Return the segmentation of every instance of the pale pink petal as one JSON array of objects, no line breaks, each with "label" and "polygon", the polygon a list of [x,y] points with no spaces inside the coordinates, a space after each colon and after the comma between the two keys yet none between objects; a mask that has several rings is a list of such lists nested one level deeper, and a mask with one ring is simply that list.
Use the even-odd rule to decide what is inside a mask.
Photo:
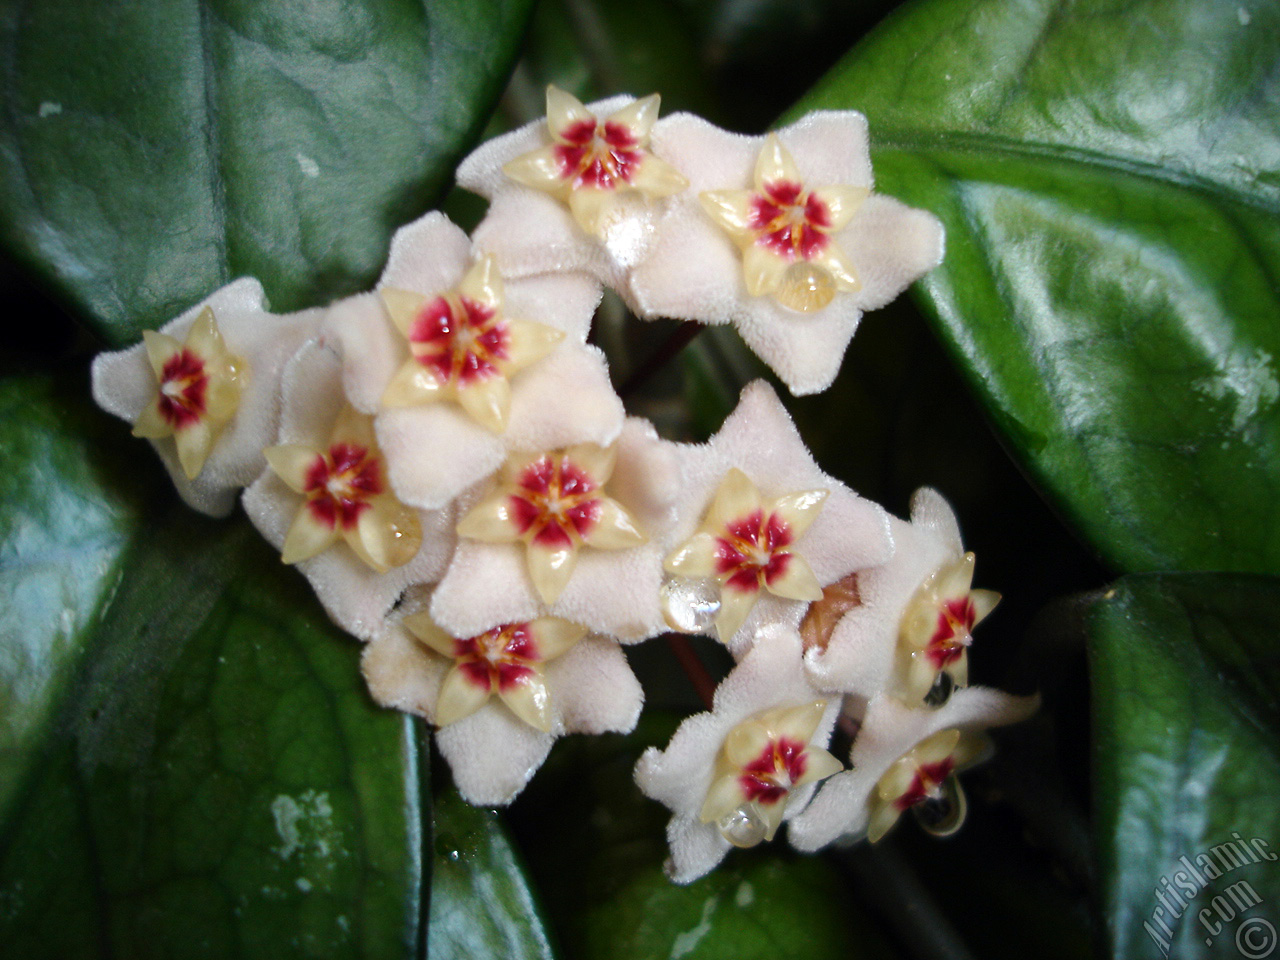
[{"label": "pale pink petal", "polygon": [[[464,491],[491,475],[503,462],[505,446],[503,439],[484,428],[453,404],[438,404],[433,406],[385,410],[376,419],[378,444],[386,459],[390,485],[401,502],[425,509],[439,509],[448,505]],[[449,451],[443,457],[439,451]]]},{"label": "pale pink petal", "polygon": [[392,238],[386,266],[378,283],[379,288],[395,288],[414,291],[430,297],[452,290],[464,275],[472,261],[471,241],[465,232],[450,221],[443,213],[432,211],[396,231]]},{"label": "pale pink petal", "polygon": [[871,807],[868,802],[880,779],[896,761],[917,744],[938,732],[953,729],[965,732],[1018,722],[1037,710],[1039,697],[1016,697],[988,688],[970,687],[956,691],[940,708],[909,708],[890,696],[877,696],[869,703],[850,756],[851,769],[825,780],[810,804],[790,821],[789,838],[793,846],[804,851],[816,850],[846,835],[854,835],[867,830]]},{"label": "pale pink petal", "polygon": [[360,412],[371,415],[378,411],[389,384],[398,370],[402,370],[410,357],[404,337],[396,331],[388,314],[384,299],[390,293],[392,301],[423,297],[417,291],[399,291],[395,293],[388,291],[362,294],[339,301],[328,308],[323,321],[323,341],[334,348],[341,357],[343,366],[342,387],[350,404]]},{"label": "pale pink petal", "polygon": [[[800,664],[800,639],[797,632],[779,625],[766,629],[762,637],[716,690],[713,711],[689,717],[682,723],[664,752],[651,748],[642,755],[636,769],[636,781],[644,793],[671,808],[673,815],[667,831],[672,855],[666,870],[675,882],[688,883],[712,869],[730,848],[713,823],[702,823],[699,818],[716,776],[716,759],[730,731],[746,719],[772,708],[802,706],[819,699],[805,679]],[[827,707],[810,743],[822,747],[829,739],[840,704],[834,699]],[[815,788],[811,783],[792,790],[785,815],[788,819],[808,802]]]},{"label": "pale pink petal", "polygon": [[463,798],[473,805],[482,806],[504,805],[511,802],[524,787],[544,761],[554,740],[553,735],[537,730],[517,718],[507,709],[491,702],[489,706],[437,732],[435,741],[449,765],[456,785]]},{"label": "pale pink petal", "polygon": [[[370,640],[383,628],[384,620],[410,585],[436,582],[443,572],[456,543],[453,510],[418,512],[424,540],[411,562],[381,575],[365,565],[346,547],[328,549],[296,566],[306,576],[327,612],[340,627],[362,640]],[[341,370],[338,359],[326,348],[313,344],[300,351],[284,372],[281,382],[282,402],[278,443],[325,446],[343,400],[340,384]],[[280,549],[303,500],[268,470],[242,496],[247,516],[272,545]]]},{"label": "pale pink petal", "polygon": [[[282,367],[316,329],[322,310],[310,310],[284,316],[268,313],[260,284],[252,278],[241,278],[222,288],[166,325],[160,333],[180,345],[205,307],[211,308],[229,353],[243,359],[248,369],[236,414],[219,435],[195,480],[188,478],[180,463],[175,441],[167,436],[154,439],[152,443],[165,465],[181,498],[196,510],[216,517],[230,513],[239,489],[253,481],[266,467],[261,449],[274,443],[279,415],[278,385]],[[158,384],[143,342],[124,350],[97,356],[92,367],[93,398],[103,409],[134,424],[147,406],[154,404]]]},{"label": "pale pink petal", "polygon": [[571,733],[631,732],[638,720],[643,702],[643,691],[627,663],[625,656],[616,641],[590,634],[545,666],[547,684],[554,693],[554,704],[558,717],[558,729]]}]

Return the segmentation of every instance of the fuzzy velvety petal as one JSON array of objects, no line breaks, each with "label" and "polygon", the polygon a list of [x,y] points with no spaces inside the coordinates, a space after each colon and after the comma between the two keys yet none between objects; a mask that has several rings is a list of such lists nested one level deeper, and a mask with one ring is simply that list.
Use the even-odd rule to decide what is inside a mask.
[{"label": "fuzzy velvety petal", "polygon": [[956,691],[943,707],[937,708],[909,708],[890,696],[879,696],[870,702],[850,755],[851,770],[824,781],[813,801],[791,821],[789,836],[794,847],[807,851],[816,850],[843,836],[866,831],[871,808],[868,801],[879,780],[902,755],[932,735],[945,730],[975,731],[1021,721],[1038,709],[1039,697],[1016,697],[988,688],[972,687]]},{"label": "fuzzy velvety petal", "polygon": [[[772,708],[804,706],[820,698],[806,680],[800,664],[800,637],[793,629],[776,626],[763,630],[758,641],[717,689],[712,711],[689,717],[681,724],[664,752],[651,748],[642,755],[636,769],[636,781],[643,793],[669,807],[674,814],[667,833],[673,849],[667,872],[678,882],[689,882],[713,868],[730,848],[713,823],[703,823],[698,819],[716,775],[716,759],[731,730],[750,717]],[[840,702],[834,698],[826,707],[810,742],[821,747],[828,743]],[[809,784],[793,792],[787,811],[802,808],[814,789]]]},{"label": "fuzzy velvety petal", "polygon": [[[253,278],[241,278],[222,288],[166,325],[161,332],[181,343],[206,307],[211,307],[228,352],[243,359],[248,367],[236,416],[220,433],[196,479],[189,479],[182,467],[173,437],[161,437],[152,442],[170,474],[181,497],[196,510],[214,516],[225,516],[233,508],[238,489],[252,482],[266,467],[261,450],[274,442],[279,416],[279,379],[285,364],[316,329],[322,310],[311,310],[279,316],[266,311],[261,285]],[[93,397],[103,409],[133,424],[154,398],[158,387],[142,342],[126,350],[98,355],[92,366]]]},{"label": "fuzzy velvety petal", "polygon": [[[434,582],[441,576],[455,543],[453,509],[418,512],[423,544],[410,562],[381,575],[368,567],[344,544],[337,544],[314,557],[296,566],[306,576],[329,615],[341,628],[366,641],[378,633],[386,616],[409,585]],[[287,367],[280,383],[283,396],[278,441],[321,447],[325,446],[343,403],[340,364],[332,352],[314,343],[302,350]],[[268,470],[245,492],[243,499],[246,513],[266,539],[279,550],[303,500]]]}]

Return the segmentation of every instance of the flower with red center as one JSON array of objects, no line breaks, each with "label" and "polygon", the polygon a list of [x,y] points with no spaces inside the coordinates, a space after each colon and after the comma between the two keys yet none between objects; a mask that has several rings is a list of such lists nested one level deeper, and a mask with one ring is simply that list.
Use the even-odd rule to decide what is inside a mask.
[{"label": "flower with red center", "polygon": [[[926,801],[942,801],[947,795],[947,781],[960,769],[971,764],[982,753],[983,739],[975,734],[963,735],[958,729],[946,729],[931,735],[893,762],[877,783],[871,799],[871,812],[867,830],[869,842],[875,843],[894,825],[901,813]],[[962,809],[956,811],[953,828],[958,828],[963,818]]]},{"label": "flower with red center", "polygon": [[375,438],[371,420],[348,407],[339,415],[327,447],[319,448],[304,444],[284,444],[265,449],[264,454],[270,467],[290,488],[305,498],[286,536],[282,552],[283,562],[292,564],[314,557],[342,538],[362,561],[380,573],[409,562],[415,556],[422,542],[421,526],[416,513],[397,501],[386,489],[385,466]]},{"label": "flower with red center", "polygon": [[828,703],[818,700],[799,706],[774,708],[747,718],[732,728],[725,738],[717,760],[716,772],[698,817],[703,823],[715,823],[722,836],[734,845],[746,847],[773,839],[794,788],[829,777],[842,769],[840,762],[824,749],[809,743],[820,723]]},{"label": "flower with red center", "polygon": [[404,622],[409,632],[431,649],[455,663],[443,680],[435,706],[433,721],[443,727],[469,716],[496,695],[522,721],[543,732],[550,732],[553,723],[550,696],[542,665],[567,651],[587,634],[587,628],[556,618],[540,618],[528,622],[504,624],[468,638],[454,638],[435,624],[427,612],[407,616]]},{"label": "flower with red center", "polygon": [[900,622],[898,642],[899,697],[910,703],[922,703],[940,673],[947,671],[957,686],[967,684],[967,649],[971,645],[973,628],[992,611],[1001,597],[993,591],[971,589],[976,556],[971,551],[946,564],[924,579],[908,603]]},{"label": "flower with red center", "polygon": [[604,448],[587,443],[564,450],[513,456],[504,467],[495,489],[458,523],[459,536],[493,543],[525,542],[528,568],[534,587],[544,603],[553,604],[563,591],[575,567],[578,550],[583,547],[616,551],[641,545],[648,540],[628,511],[603,491],[613,471],[616,457],[616,445]]},{"label": "flower with red center", "polygon": [[648,151],[649,135],[659,111],[659,96],[655,94],[638,100],[600,120],[572,95],[551,85],[547,90],[547,126],[553,142],[549,145],[519,156],[503,165],[502,170],[511,180],[547,193],[567,204],[577,223],[587,232],[600,237],[606,232],[619,194],[638,193],[647,199],[658,199],[685,189],[689,182],[675,169]]},{"label": "flower with red center", "polygon": [[454,400],[478,422],[498,434],[505,430],[510,404],[510,376],[545,356],[565,335],[551,326],[506,316],[503,312],[503,285],[493,257],[487,256],[470,268],[456,289],[433,297],[391,287],[381,290],[382,301],[393,323],[408,342],[410,357],[387,386],[381,401],[387,407],[405,407],[438,400]]},{"label": "flower with red center", "polygon": [[152,439],[173,436],[182,468],[188,478],[193,479],[200,473],[217,438],[234,416],[240,403],[247,367],[243,360],[228,353],[211,308],[206,306],[200,313],[182,344],[168,334],[144,331],[145,349],[157,383],[156,395],[142,410],[133,427],[133,435]]},{"label": "flower with red center", "polygon": [[720,640],[727,645],[753,607],[762,589],[784,598],[812,602],[822,597],[822,589],[805,559],[790,548],[811,525],[829,492],[821,489],[783,495],[765,505],[754,483],[740,469],[732,468],[725,476],[702,525],[692,538],[667,557],[664,565],[667,572],[684,577],[713,577],[720,582],[720,608],[715,621]]},{"label": "flower with red center", "polygon": [[770,136],[756,161],[753,190],[720,190],[703,192],[698,196],[706,213],[726,232],[742,252],[744,279],[749,296],[773,295],[781,305],[803,313],[826,308],[837,291],[854,292],[862,287],[854,268],[830,235],[846,226],[870,191],[867,187],[840,185],[806,188],[792,158],[775,134]]}]

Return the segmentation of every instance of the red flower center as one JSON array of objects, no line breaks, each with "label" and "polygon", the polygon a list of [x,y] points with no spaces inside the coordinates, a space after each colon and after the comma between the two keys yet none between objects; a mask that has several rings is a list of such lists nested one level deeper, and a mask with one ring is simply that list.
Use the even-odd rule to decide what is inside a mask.
[{"label": "red flower center", "polygon": [[501,374],[500,364],[509,358],[510,338],[509,326],[492,307],[461,296],[455,297],[439,296],[427,303],[410,327],[408,337],[415,358],[443,384],[452,383],[466,385]]},{"label": "red flower center", "polygon": [[619,183],[630,183],[643,156],[638,140],[626,126],[613,122],[600,122],[584,119],[573,124],[558,133],[554,152],[560,166],[560,176],[569,182],[572,188],[588,187],[607,190],[616,189]]},{"label": "red flower center", "polygon": [[782,737],[769,742],[757,758],[744,766],[739,777],[739,785],[748,800],[768,804],[776,803],[788,794],[793,785],[804,775],[808,762],[805,744],[793,739]]},{"label": "red flower center", "polygon": [[202,359],[188,348],[182,348],[165,362],[160,380],[158,406],[161,416],[176,431],[198,422],[206,411],[206,397],[209,379]]},{"label": "red flower center", "polygon": [[503,625],[469,638],[454,640],[454,656],[462,673],[473,683],[485,691],[496,690],[504,692],[517,685],[534,672],[533,665],[539,663],[541,659],[528,622]]},{"label": "red flower center", "polygon": [[764,183],[762,193],[753,194],[750,201],[750,226],[757,234],[757,242],[788,261],[811,260],[820,255],[829,242],[826,232],[832,223],[829,207],[814,194],[805,190],[801,184],[786,180],[777,180]]},{"label": "red flower center", "polygon": [[524,468],[517,482],[517,491],[510,496],[513,518],[521,536],[542,546],[555,549],[570,547],[584,538],[600,519],[602,504],[598,493],[599,485],[591,475],[563,457],[556,459],[545,455]]},{"label": "red flower center", "polygon": [[763,585],[771,584],[785,574],[793,556],[784,549],[795,540],[790,525],[776,513],[772,513],[766,518],[762,510],[758,509],[727,524],[725,528],[725,535],[717,537],[716,555],[717,573],[722,577],[726,576],[725,585],[744,592],[755,592]]},{"label": "red flower center", "polygon": [[976,621],[976,609],[969,595],[944,601],[940,608],[935,631],[926,648],[926,653],[936,668],[940,670],[957,660],[972,642],[972,630]]},{"label": "red flower center", "polygon": [[354,444],[334,443],[326,454],[318,454],[307,472],[305,489],[308,500],[307,505],[317,521],[331,528],[339,526],[344,530],[354,529],[361,513],[370,506],[369,500],[383,491],[380,459],[364,447]]},{"label": "red flower center", "polygon": [[910,786],[894,803],[899,810],[903,811],[927,799],[940,797],[942,785],[955,769],[955,761],[949,756],[933,764],[924,764],[919,766]]}]

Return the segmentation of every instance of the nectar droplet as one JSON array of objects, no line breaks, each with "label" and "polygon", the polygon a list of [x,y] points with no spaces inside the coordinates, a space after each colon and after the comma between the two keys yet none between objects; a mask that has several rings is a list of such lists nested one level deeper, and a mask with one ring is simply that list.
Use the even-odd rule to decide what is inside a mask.
[{"label": "nectar droplet", "polygon": [[740,848],[754,847],[763,841],[768,831],[768,824],[754,803],[748,803],[717,821],[717,827],[722,836],[731,844]]},{"label": "nectar droplet", "polygon": [[665,620],[672,629],[684,633],[702,633],[711,630],[721,606],[719,581],[713,578],[678,578],[667,578],[660,590],[661,602]]},{"label": "nectar droplet", "polygon": [[935,837],[946,837],[958,832],[967,817],[967,798],[956,776],[950,776],[942,783],[938,797],[928,797],[910,809],[923,830]]},{"label": "nectar droplet", "polygon": [[778,302],[790,309],[804,313],[819,311],[831,303],[836,291],[835,278],[824,267],[805,261],[798,261],[787,268],[780,281],[776,295]]}]

